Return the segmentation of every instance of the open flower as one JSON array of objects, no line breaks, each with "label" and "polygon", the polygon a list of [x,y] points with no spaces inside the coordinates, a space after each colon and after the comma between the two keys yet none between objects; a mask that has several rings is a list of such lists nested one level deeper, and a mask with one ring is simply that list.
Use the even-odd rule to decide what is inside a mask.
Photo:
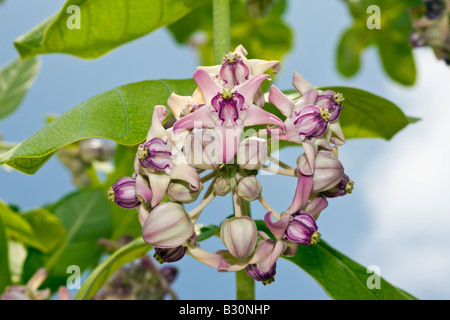
[{"label": "open flower", "polygon": [[192,113],[182,118],[173,125],[174,134],[183,129],[206,128],[214,128],[217,133],[219,141],[219,152],[220,160],[225,163],[233,159],[236,154],[241,134],[245,126],[262,125],[276,125],[284,128],[284,124],[279,118],[272,114],[253,104],[253,99],[257,90],[268,75],[259,75],[254,77],[233,89],[225,88],[221,86],[211,78],[207,72],[201,69],[194,72],[194,79],[202,91],[206,104]]},{"label": "open flower", "polygon": [[[270,69],[273,69],[274,75],[280,71],[281,66],[279,61],[270,61],[255,59],[246,59],[247,52],[243,46],[239,45],[234,52],[230,52],[223,57],[221,65],[211,66],[201,66],[197,68],[207,71],[210,75],[210,76],[222,86],[226,88],[233,88],[256,76],[264,73]],[[264,94],[262,88],[258,88],[254,98],[255,104],[261,107],[263,107],[265,103]]]},{"label": "open flower", "polygon": [[329,149],[329,142],[339,145],[345,144],[345,139],[339,124],[338,116],[339,117],[344,99],[342,94],[330,90],[324,91],[318,90],[296,72],[294,72],[293,86],[300,92],[301,97],[295,100],[290,99],[275,86],[271,86],[269,97],[269,101],[277,107],[286,118],[285,122],[286,128],[284,133],[277,129],[271,131],[272,134],[277,134],[279,139],[293,142],[301,144],[304,142],[313,142],[325,148]]},{"label": "open flower", "polygon": [[179,133],[178,135],[173,133],[171,128],[167,130],[162,126],[162,121],[167,117],[168,113],[167,109],[163,106],[156,106],[153,113],[152,123],[145,143],[141,144],[138,149],[135,162],[135,167],[136,173],[144,172],[148,177],[150,185],[153,195],[151,201],[151,207],[155,206],[164,199],[171,180],[181,180],[187,182],[190,186],[192,190],[198,190],[200,183],[198,173],[188,163],[181,149],[186,139],[188,132]]}]

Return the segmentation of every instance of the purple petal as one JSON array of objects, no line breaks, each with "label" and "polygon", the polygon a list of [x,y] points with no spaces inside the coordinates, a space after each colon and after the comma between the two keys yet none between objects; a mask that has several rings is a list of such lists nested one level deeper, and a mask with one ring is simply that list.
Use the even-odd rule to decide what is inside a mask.
[{"label": "purple petal", "polygon": [[200,88],[202,92],[204,98],[207,103],[215,96],[219,93],[221,93],[223,89],[217,82],[213,80],[209,74],[209,73],[204,70],[200,69],[199,69],[194,72],[194,73],[193,77],[195,81]]},{"label": "purple petal", "polygon": [[178,130],[187,129],[189,130],[195,128],[207,128],[214,127],[216,122],[211,118],[211,114],[208,106],[205,105],[198,109],[194,112],[186,116],[175,122],[173,130],[175,134]]},{"label": "purple petal", "polygon": [[293,80],[293,84],[296,89],[303,95],[307,92],[310,91],[315,90],[315,87],[313,86],[301,76],[298,72],[294,72]]},{"label": "purple petal", "polygon": [[311,176],[307,176],[301,175],[298,180],[298,181],[293,201],[290,208],[290,212],[293,213],[299,212],[300,210],[304,208],[308,201],[313,187],[313,179]]},{"label": "purple petal", "polygon": [[247,81],[236,87],[234,91],[239,93],[244,96],[245,100],[247,104],[252,104],[255,95],[257,91],[260,87],[262,83],[265,79],[270,78],[270,76],[266,74],[261,74],[256,76],[255,76],[250,79]]},{"label": "purple petal", "polygon": [[181,180],[186,182],[189,183],[192,190],[198,190],[200,183],[200,178],[196,170],[192,167],[190,165],[181,163],[182,164],[176,164],[174,167],[170,176],[173,179]]},{"label": "purple petal", "polygon": [[250,126],[263,124],[270,125],[276,125],[284,129],[286,127],[284,122],[276,116],[268,112],[257,106],[253,104],[248,107],[248,110],[243,123],[245,127],[246,126]]},{"label": "purple petal", "polygon": [[272,85],[270,89],[269,96],[269,102],[276,106],[280,111],[281,113],[287,117],[291,116],[295,106],[293,101],[291,100],[279,90],[276,86]]},{"label": "purple petal", "polygon": [[137,196],[142,198],[144,201],[145,202],[149,202],[151,199],[153,194],[151,190],[144,179],[141,175],[137,175],[136,180],[136,192]]},{"label": "purple petal", "polygon": [[278,240],[282,238],[289,223],[290,219],[290,215],[286,213],[281,214],[281,219],[275,222],[273,222],[272,217],[272,212],[268,212],[264,217],[264,220],[266,225],[275,237]]}]

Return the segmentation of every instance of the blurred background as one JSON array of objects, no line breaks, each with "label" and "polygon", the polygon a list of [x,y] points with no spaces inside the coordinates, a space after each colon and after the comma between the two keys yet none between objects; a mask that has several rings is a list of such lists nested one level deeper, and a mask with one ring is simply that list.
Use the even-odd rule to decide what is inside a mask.
[{"label": "blurred background", "polygon": [[[337,69],[336,55],[342,34],[352,25],[354,20],[345,2],[336,0],[308,1],[287,1],[282,16],[283,24],[290,28],[292,37],[270,40],[271,29],[257,31],[268,37],[263,57],[255,57],[251,50],[252,35],[242,28],[242,43],[252,58],[281,59],[282,69],[272,82],[282,89],[292,89],[292,73],[297,71],[313,84],[319,86],[349,86],[366,90],[394,102],[408,115],[423,119],[407,127],[389,141],[378,139],[351,139],[338,151],[346,172],[355,183],[353,194],[332,200],[318,221],[320,234],[330,245],[364,266],[377,265],[385,279],[421,299],[450,299],[450,210],[447,202],[450,174],[448,141],[446,142],[450,105],[448,97],[450,69],[443,60],[438,60],[430,47],[413,49],[418,77],[413,86],[405,86],[388,75],[382,66],[377,48],[372,46],[362,52],[359,69],[349,78]],[[181,45],[176,32],[164,28],[122,46],[98,59],[86,60],[62,54],[41,55],[42,69],[17,112],[0,122],[0,131],[5,141],[21,142],[44,126],[48,114],[60,115],[98,93],[129,83],[152,79],[179,79],[190,78],[198,65],[205,61],[207,46],[201,54],[192,46]],[[28,210],[50,203],[75,190],[70,174],[54,156],[32,177],[12,170],[0,170],[0,199]],[[5,0],[0,5],[0,67],[19,57],[12,42],[62,7],[62,1]],[[180,273],[172,287],[181,299],[235,299],[234,274],[219,273],[187,256],[176,264]],[[320,286],[308,275],[290,262],[279,259],[275,283],[265,286],[256,282],[256,299],[329,299]],[[280,213],[291,200],[296,184],[296,180],[285,177],[262,176],[263,196]],[[227,197],[216,199],[201,216],[199,223],[216,224],[232,213],[231,199]],[[299,151],[294,147],[281,150],[280,158],[294,166]],[[215,250],[223,247],[219,239],[209,239],[201,245],[206,249]],[[265,212],[262,207],[252,204],[252,216],[261,220]],[[191,44],[202,40],[202,34],[195,34]]]}]

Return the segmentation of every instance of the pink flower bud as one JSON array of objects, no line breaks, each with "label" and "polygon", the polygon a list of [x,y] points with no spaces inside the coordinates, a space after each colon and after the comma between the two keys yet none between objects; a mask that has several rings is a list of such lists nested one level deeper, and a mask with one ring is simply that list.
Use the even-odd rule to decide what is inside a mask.
[{"label": "pink flower bud", "polygon": [[256,200],[261,196],[262,188],[261,184],[258,180],[256,176],[252,175],[254,176],[243,177],[245,178],[240,179],[237,185],[237,195],[247,201],[252,201]]},{"label": "pink flower bud", "polygon": [[161,248],[173,248],[181,245],[192,236],[194,230],[194,226],[190,220],[185,210],[183,205],[173,202],[166,202],[158,205],[150,212],[143,226],[142,233],[143,239],[150,245]]},{"label": "pink flower bud", "polygon": [[252,137],[243,140],[240,144],[237,154],[237,164],[242,168],[247,170],[251,170],[260,169],[264,164],[267,160],[269,152],[267,144],[267,140],[254,137]]},{"label": "pink flower bud", "polygon": [[235,187],[235,183],[234,179],[229,178],[219,177],[215,182],[213,187],[214,191],[214,193],[218,196],[222,196],[222,197],[228,194]]},{"label": "pink flower bud", "polygon": [[249,257],[254,252],[258,238],[257,233],[257,228],[255,222],[249,217],[234,217],[223,221],[220,230],[220,237],[227,248],[232,255],[239,259]]},{"label": "pink flower bud", "polygon": [[314,183],[312,192],[322,192],[330,189],[337,185],[342,179],[344,174],[344,169],[342,163],[329,152],[327,151],[320,151],[317,155],[315,163],[315,168],[313,178]]},{"label": "pink flower bud", "polygon": [[202,190],[202,185],[196,190],[192,190],[188,183],[181,181],[176,181],[178,182],[173,182],[169,185],[168,189],[167,194],[170,200],[185,203],[191,203],[195,201],[198,197]]}]

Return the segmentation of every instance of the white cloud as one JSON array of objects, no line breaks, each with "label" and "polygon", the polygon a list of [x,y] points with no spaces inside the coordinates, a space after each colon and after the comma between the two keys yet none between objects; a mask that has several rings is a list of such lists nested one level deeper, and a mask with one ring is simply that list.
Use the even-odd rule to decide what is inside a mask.
[{"label": "white cloud", "polygon": [[450,299],[449,275],[450,271],[450,150],[447,132],[449,127],[450,113],[450,68],[442,61],[437,61],[431,51],[421,50],[415,52],[418,69],[418,82],[413,88],[407,89],[397,86],[386,88],[386,96],[397,102],[407,114],[420,117],[422,121],[410,126],[388,143],[384,145],[368,165],[371,169],[360,183],[370,207],[371,229],[361,247],[360,259],[376,261],[381,268],[382,274],[390,281],[423,299]]}]

